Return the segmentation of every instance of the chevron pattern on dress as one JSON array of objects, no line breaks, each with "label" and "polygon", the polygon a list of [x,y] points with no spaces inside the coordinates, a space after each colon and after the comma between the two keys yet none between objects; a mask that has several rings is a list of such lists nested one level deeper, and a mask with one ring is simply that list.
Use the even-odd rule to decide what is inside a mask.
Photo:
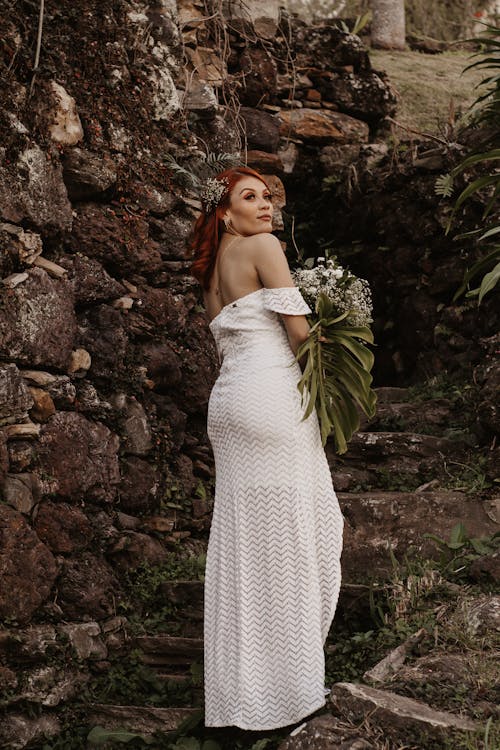
[{"label": "chevron pattern on dress", "polygon": [[223,364],[208,404],[208,430],[216,463],[216,491],[205,578],[205,722],[207,726],[233,726],[253,730],[267,730],[294,724],[324,705],[324,644],[337,604],[341,576],[340,567],[343,521],[322,444],[315,412],[305,421],[297,384],[301,374],[278,313],[303,314],[309,310],[297,288],[262,289],[262,294],[251,293],[223,309],[210,325]]}]

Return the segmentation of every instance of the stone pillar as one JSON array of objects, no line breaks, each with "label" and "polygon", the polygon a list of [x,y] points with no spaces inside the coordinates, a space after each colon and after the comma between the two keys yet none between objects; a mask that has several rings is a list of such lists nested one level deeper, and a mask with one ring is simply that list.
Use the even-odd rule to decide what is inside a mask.
[{"label": "stone pillar", "polygon": [[371,29],[371,39],[373,47],[388,49],[399,49],[401,50],[405,48],[405,11],[404,0],[372,0],[371,4],[373,15]]}]

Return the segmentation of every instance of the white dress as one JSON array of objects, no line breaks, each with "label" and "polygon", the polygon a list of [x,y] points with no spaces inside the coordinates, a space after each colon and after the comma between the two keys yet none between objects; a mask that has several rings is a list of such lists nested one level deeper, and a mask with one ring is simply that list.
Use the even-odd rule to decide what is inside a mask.
[{"label": "white dress", "polygon": [[216,489],[205,576],[205,726],[235,726],[250,730],[269,730],[296,723],[325,704],[323,645],[333,618],[339,594],[343,520],[321,440],[315,411],[305,422],[297,384],[302,373],[290,347],[280,314],[307,314],[310,310],[297,288],[261,288],[225,306],[210,324],[221,362],[220,374],[210,395],[208,410],[208,433],[215,457]]}]

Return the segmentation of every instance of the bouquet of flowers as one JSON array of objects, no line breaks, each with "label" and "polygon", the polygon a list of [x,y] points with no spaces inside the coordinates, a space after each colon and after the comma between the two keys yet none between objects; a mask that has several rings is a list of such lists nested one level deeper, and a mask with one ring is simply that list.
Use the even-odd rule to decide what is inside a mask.
[{"label": "bouquet of flowers", "polygon": [[305,420],[316,407],[323,445],[333,431],[336,450],[340,455],[347,450],[347,443],[360,425],[358,405],[369,418],[374,415],[376,407],[376,395],[371,388],[372,377],[370,373],[374,360],[373,354],[364,344],[373,344],[373,335],[370,329],[372,306],[370,289],[367,281],[358,278],[348,270],[343,268],[335,259],[318,258],[316,267],[306,261],[305,267],[293,272],[294,280],[307,303],[315,312],[308,317],[311,327],[308,338],[298,350],[297,360],[306,355],[306,364],[298,387],[303,398],[307,392],[309,397],[304,417]]}]

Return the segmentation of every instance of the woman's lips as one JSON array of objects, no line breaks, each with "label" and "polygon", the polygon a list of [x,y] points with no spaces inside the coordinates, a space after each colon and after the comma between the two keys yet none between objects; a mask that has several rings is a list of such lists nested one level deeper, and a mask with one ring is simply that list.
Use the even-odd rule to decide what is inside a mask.
[{"label": "woman's lips", "polygon": [[271,220],[272,217],[269,215],[266,215],[258,217],[260,220],[268,221],[272,221]]}]

